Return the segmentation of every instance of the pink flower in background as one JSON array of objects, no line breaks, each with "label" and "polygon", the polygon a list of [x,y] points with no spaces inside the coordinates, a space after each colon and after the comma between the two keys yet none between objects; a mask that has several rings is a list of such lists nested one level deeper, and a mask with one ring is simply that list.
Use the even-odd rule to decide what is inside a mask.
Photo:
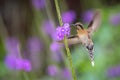
[{"label": "pink flower in background", "polygon": [[62,71],[62,74],[65,79],[66,80],[71,80],[72,78],[72,76],[70,70],[66,68],[65,67]]},{"label": "pink flower in background", "polygon": [[22,67],[24,71],[25,69],[26,72],[30,72],[32,68],[31,69],[31,64],[29,60],[25,59],[23,59]]},{"label": "pink flower in background", "polygon": [[44,21],[42,25],[42,29],[44,30],[46,34],[50,36],[52,38],[54,38],[54,34],[55,30],[54,22],[52,21],[47,20],[45,21]]},{"label": "pink flower in background", "polygon": [[62,15],[62,19],[63,23],[71,23],[76,19],[76,15],[74,11],[65,11],[67,12],[63,12]]},{"label": "pink flower in background", "polygon": [[120,76],[120,65],[112,67],[107,70],[107,76],[110,77],[115,77]]},{"label": "pink flower in background", "polygon": [[7,51],[7,54],[5,58],[4,62],[7,68],[11,70],[18,70],[31,71],[31,64],[29,60],[23,59],[21,58],[20,53],[19,41],[15,38],[11,37],[12,38],[7,38],[5,41],[5,47]]},{"label": "pink flower in background", "polygon": [[17,39],[13,37],[9,37],[11,38],[7,38],[5,41],[5,48],[7,52],[8,53],[13,54],[17,56],[19,55],[19,50],[18,49],[19,43],[18,39]]},{"label": "pink flower in background", "polygon": [[5,61],[4,61],[7,68],[11,70],[17,70],[15,69],[20,70],[20,68],[21,66],[18,67],[16,64],[16,59],[17,59],[14,55],[10,54],[9,54],[5,57]]},{"label": "pink flower in background", "polygon": [[49,67],[48,65],[47,72],[49,76],[56,76],[58,72],[58,70],[57,66],[53,65],[50,65]]},{"label": "pink flower in background", "polygon": [[60,50],[60,46],[57,42],[53,42],[50,46],[50,50],[54,52],[59,51]]},{"label": "pink flower in background", "polygon": [[33,7],[37,9],[43,9],[45,6],[45,0],[31,0]]},{"label": "pink flower in background", "polygon": [[85,12],[82,14],[82,20],[83,22],[88,24],[88,22],[89,24],[92,19],[94,14],[92,10],[89,10]]},{"label": "pink flower in background", "polygon": [[8,69],[13,70],[23,70],[27,72],[31,71],[31,64],[29,60],[19,58],[11,54],[8,54],[5,58],[5,64]]},{"label": "pink flower in background", "polygon": [[40,51],[42,47],[42,45],[40,39],[37,37],[32,37],[28,39],[27,46],[28,50],[32,53],[36,53],[40,52]]},{"label": "pink flower in background", "polygon": [[110,17],[110,22],[111,24],[117,26],[115,25],[120,25],[120,13],[116,14],[112,14]]}]

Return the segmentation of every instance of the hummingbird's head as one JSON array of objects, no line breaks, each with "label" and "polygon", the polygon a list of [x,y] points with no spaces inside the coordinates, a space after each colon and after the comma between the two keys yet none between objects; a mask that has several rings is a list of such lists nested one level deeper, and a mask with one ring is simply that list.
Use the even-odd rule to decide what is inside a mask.
[{"label": "hummingbird's head", "polygon": [[74,24],[75,28],[78,30],[84,29],[83,26],[83,24],[79,22],[78,22]]}]

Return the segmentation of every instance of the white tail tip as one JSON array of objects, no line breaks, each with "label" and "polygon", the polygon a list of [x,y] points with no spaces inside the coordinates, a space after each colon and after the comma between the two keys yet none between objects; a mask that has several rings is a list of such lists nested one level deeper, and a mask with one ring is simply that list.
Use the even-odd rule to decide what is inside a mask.
[{"label": "white tail tip", "polygon": [[94,68],[94,61],[91,62],[91,63]]}]

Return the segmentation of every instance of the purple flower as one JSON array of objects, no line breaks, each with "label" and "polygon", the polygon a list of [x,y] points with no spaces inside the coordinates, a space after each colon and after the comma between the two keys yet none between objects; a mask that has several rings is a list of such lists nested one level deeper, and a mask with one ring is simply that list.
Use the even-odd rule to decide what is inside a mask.
[{"label": "purple flower", "polygon": [[32,0],[32,5],[37,9],[43,9],[45,6],[45,0]]},{"label": "purple flower", "polygon": [[40,42],[39,38],[35,37],[32,37],[28,39],[27,47],[30,52],[33,53],[38,53],[41,49],[42,45],[41,47],[41,40]]},{"label": "purple flower", "polygon": [[76,19],[76,15],[74,11],[69,11],[62,13],[62,21],[65,23],[71,23]]},{"label": "purple flower", "polygon": [[54,52],[59,51],[60,47],[60,46],[57,42],[53,42],[50,46],[50,50]]},{"label": "purple flower", "polygon": [[107,76],[110,77],[115,77],[120,76],[120,65],[114,67],[112,67],[107,70]]},{"label": "purple flower", "polygon": [[19,53],[19,42],[16,38],[10,37],[12,38],[7,38],[5,41],[5,47],[8,53],[15,54],[13,55],[18,55]]},{"label": "purple flower", "polygon": [[20,54],[19,41],[15,38],[7,38],[5,41],[5,45],[7,52],[7,54],[5,58],[5,61],[4,61],[7,68],[11,70],[21,70],[30,71],[31,70],[30,67],[31,67],[30,62],[26,61],[28,60],[22,59],[20,58]]},{"label": "purple flower", "polygon": [[56,30],[56,39],[59,40],[63,40],[65,35],[68,36],[70,35],[70,25],[67,23],[66,23],[61,27],[59,26]]},{"label": "purple flower", "polygon": [[66,69],[63,69],[62,73],[63,77],[67,79],[67,80],[71,80],[72,76],[71,75],[71,71],[70,73],[69,69],[65,68]]},{"label": "purple flower", "polygon": [[54,65],[50,65],[49,67],[48,65],[47,72],[49,76],[53,76],[57,75],[58,71],[58,68]]},{"label": "purple flower", "polygon": [[5,58],[5,64],[8,69],[13,70],[21,70],[22,68],[22,60],[19,58],[18,58],[12,54],[8,54]]},{"label": "purple flower", "polygon": [[7,68],[11,70],[18,69],[16,65],[16,57],[12,55],[7,55],[5,58],[5,64]]},{"label": "purple flower", "polygon": [[23,59],[23,64],[22,62],[23,66],[22,64],[23,70],[25,70],[26,72],[30,72],[31,70],[31,64],[29,60],[25,59]]},{"label": "purple flower", "polygon": [[53,22],[48,20],[46,21],[44,21],[42,25],[43,32],[44,30],[45,32],[46,33],[52,38],[53,38],[55,30],[55,27]]},{"label": "purple flower", "polygon": [[110,17],[110,23],[113,25],[120,25],[120,14],[112,14]]},{"label": "purple flower", "polygon": [[84,23],[88,23],[92,20],[93,16],[94,15],[92,10],[89,10],[87,11],[82,14],[82,18]]},{"label": "purple flower", "polygon": [[63,45],[58,43],[59,42],[54,42],[50,45],[50,49],[52,52],[51,57],[53,61],[60,62],[62,60],[63,56],[61,51],[60,50],[61,47],[63,47]]},{"label": "purple flower", "polygon": [[11,54],[8,54],[5,58],[5,64],[8,69],[13,70],[23,70],[28,72],[31,71],[31,65],[30,61],[27,61],[29,60],[19,58]]}]

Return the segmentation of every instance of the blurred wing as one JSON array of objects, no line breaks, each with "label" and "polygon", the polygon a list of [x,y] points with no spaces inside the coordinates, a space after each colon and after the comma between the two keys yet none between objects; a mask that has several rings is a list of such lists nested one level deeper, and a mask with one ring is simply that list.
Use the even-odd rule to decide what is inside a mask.
[{"label": "blurred wing", "polygon": [[76,44],[80,43],[80,40],[78,36],[77,35],[73,35],[69,37],[68,38],[67,40],[69,45]]},{"label": "blurred wing", "polygon": [[100,25],[101,23],[101,11],[100,10],[96,10],[92,20],[88,26],[88,30],[90,34],[93,34],[94,30],[95,32]]},{"label": "blurred wing", "polygon": [[[68,45],[76,44],[80,43],[80,40],[78,36],[77,35],[73,35],[67,38]],[[57,41],[60,43],[64,43],[63,39],[62,41]]]}]

